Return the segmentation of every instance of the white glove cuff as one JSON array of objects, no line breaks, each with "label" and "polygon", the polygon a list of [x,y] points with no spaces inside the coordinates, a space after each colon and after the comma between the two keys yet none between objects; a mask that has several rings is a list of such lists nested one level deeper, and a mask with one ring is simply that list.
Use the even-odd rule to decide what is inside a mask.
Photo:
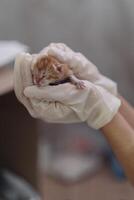
[{"label": "white glove cuff", "polygon": [[98,102],[90,111],[90,115],[87,121],[87,124],[91,127],[95,129],[99,129],[103,127],[111,121],[118,111],[121,104],[121,101],[116,97],[111,94],[104,89],[98,86],[97,86],[102,96],[102,98]]},{"label": "white glove cuff", "polygon": [[96,80],[91,82],[93,82],[93,83],[106,89],[107,91],[116,96],[118,95],[117,84],[117,83],[112,80],[111,79],[104,76],[100,74],[98,74],[98,76]]}]

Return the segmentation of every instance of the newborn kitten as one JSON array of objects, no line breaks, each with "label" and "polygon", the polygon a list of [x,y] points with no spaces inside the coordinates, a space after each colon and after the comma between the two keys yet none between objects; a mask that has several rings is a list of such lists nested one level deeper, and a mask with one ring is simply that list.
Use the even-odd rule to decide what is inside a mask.
[{"label": "newborn kitten", "polygon": [[63,63],[62,63],[54,57],[49,55],[41,55],[43,56],[39,56],[39,57],[32,67],[31,72],[32,70],[32,74],[33,84],[34,84],[40,87],[50,85],[55,85],[69,81],[73,84],[79,89],[84,89],[85,87],[84,82],[80,80],[74,75],[72,70],[71,70],[67,64]]}]

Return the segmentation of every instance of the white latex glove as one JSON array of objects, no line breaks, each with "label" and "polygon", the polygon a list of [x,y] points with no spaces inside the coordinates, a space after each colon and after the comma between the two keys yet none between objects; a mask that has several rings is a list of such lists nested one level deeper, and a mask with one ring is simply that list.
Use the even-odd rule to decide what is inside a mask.
[{"label": "white latex glove", "polygon": [[[43,88],[39,88],[36,86],[32,86],[32,79],[30,71],[30,67],[34,58],[35,57],[28,54],[21,54],[16,58],[14,74],[14,86],[15,92],[18,98],[25,106],[33,117],[39,118],[47,122],[62,123],[67,123],[82,122],[87,121],[88,125],[95,129],[99,129],[112,120],[112,119],[117,112],[120,106],[120,100],[108,92],[103,88],[92,83],[88,81],[85,81],[86,89],[78,90],[73,84],[67,83],[55,86],[48,86]],[[45,51],[51,50],[51,46]]]},{"label": "white latex glove", "polygon": [[[93,83],[97,85],[101,86],[106,89],[111,93],[117,96],[117,85],[115,82],[108,78],[102,75],[94,64],[86,58],[83,54],[75,52],[66,45],[63,43],[51,43],[50,46],[52,48],[48,49],[49,54],[54,56],[58,58],[59,60],[68,64],[73,70],[77,77],[84,80],[88,80]],[[45,49],[44,49],[40,52],[43,53]]]}]

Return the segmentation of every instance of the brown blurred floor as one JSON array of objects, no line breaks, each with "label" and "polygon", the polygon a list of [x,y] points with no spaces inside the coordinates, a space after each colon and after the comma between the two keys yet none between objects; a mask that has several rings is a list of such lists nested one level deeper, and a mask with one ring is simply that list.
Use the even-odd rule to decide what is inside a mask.
[{"label": "brown blurred floor", "polygon": [[102,169],[98,174],[93,177],[79,183],[78,183],[71,185],[67,185],[61,184],[61,183],[50,178],[46,177],[45,180],[42,177],[42,186],[44,197],[45,200],[90,200],[88,199],[95,200],[134,200],[134,189],[130,185],[129,183],[124,181],[122,182],[117,182],[116,178],[112,176],[112,175],[108,169]]}]

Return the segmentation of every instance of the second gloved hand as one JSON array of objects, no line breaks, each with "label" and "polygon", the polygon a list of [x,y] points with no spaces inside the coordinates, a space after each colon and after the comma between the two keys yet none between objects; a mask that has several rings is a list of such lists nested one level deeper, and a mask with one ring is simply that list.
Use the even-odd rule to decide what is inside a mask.
[{"label": "second gloved hand", "polygon": [[[73,71],[76,75],[78,77],[81,79],[86,80],[88,80],[93,83],[104,88],[114,95],[118,96],[117,95],[117,84],[112,80],[108,78],[101,74],[96,66],[82,54],[77,52],[75,52],[66,45],[63,43],[52,43],[49,45],[48,52],[48,53],[54,56],[60,60],[61,61],[66,63],[71,67]],[[46,49],[46,48],[42,51],[43,54]]]}]

